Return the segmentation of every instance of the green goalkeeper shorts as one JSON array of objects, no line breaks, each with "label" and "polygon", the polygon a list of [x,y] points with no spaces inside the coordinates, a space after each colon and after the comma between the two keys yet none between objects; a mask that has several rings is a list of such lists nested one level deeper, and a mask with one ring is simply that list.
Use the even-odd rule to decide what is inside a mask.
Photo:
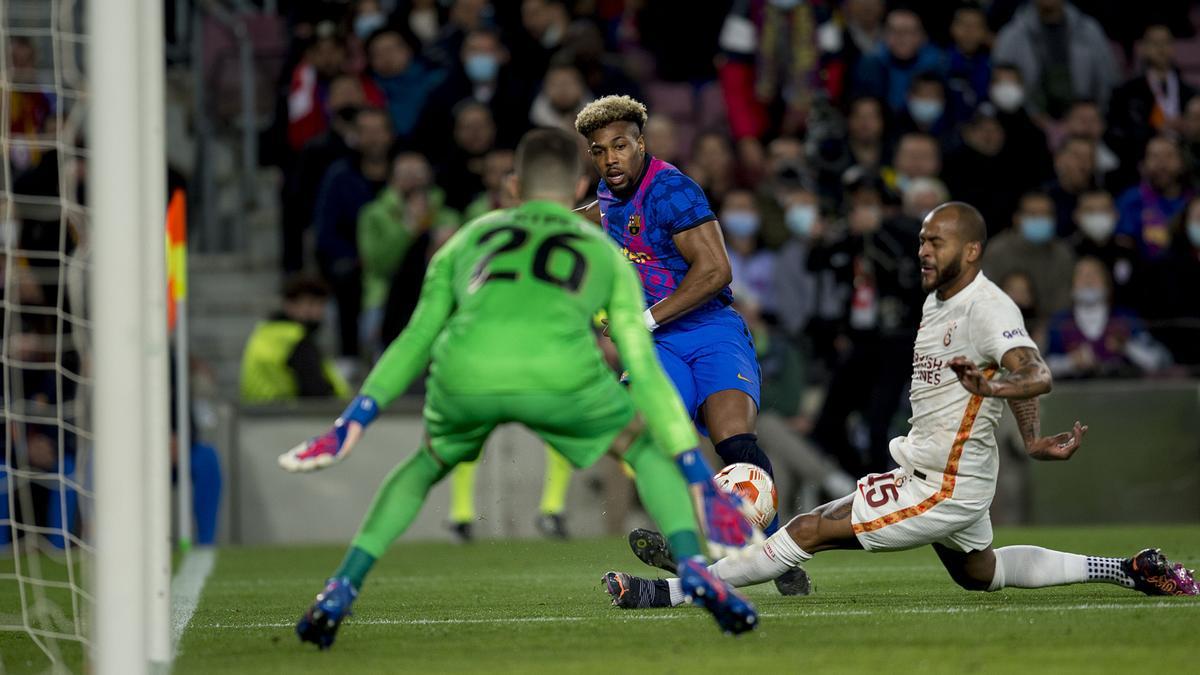
[{"label": "green goalkeeper shorts", "polygon": [[572,392],[540,392],[481,394],[462,394],[446,392],[432,377],[428,381],[424,418],[431,450],[435,458],[448,467],[477,459],[489,434],[497,425],[513,422],[526,426],[578,468],[588,467],[603,455],[634,416],[634,407],[630,396],[615,378],[607,377],[583,389]]}]

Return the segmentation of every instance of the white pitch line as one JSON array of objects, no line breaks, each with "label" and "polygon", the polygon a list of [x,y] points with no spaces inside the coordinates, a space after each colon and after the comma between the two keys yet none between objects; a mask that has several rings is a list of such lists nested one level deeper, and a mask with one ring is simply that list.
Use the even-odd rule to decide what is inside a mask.
[{"label": "white pitch line", "polygon": [[172,624],[171,628],[172,658],[178,656],[181,639],[191,620],[197,607],[203,588],[215,565],[216,555],[215,549],[207,547],[201,547],[190,550],[172,581],[171,590]]},{"label": "white pitch line", "polygon": [[[1086,603],[1039,606],[994,605],[935,608],[904,608],[869,610],[806,610],[797,612],[767,613],[760,614],[760,618],[811,618],[906,614],[949,615],[994,612],[1002,613],[1017,612],[1108,611],[1155,609],[1200,609],[1200,603],[1185,601],[1158,601],[1143,603]],[[600,616],[520,617],[441,619],[354,619],[351,624],[362,625],[405,626],[577,622],[605,620],[613,618],[623,621],[658,621],[685,620],[703,615],[678,613],[670,614],[623,612],[609,617]],[[234,624],[216,623],[196,626],[205,629],[256,629],[293,627],[295,622],[273,623],[240,623]]]}]

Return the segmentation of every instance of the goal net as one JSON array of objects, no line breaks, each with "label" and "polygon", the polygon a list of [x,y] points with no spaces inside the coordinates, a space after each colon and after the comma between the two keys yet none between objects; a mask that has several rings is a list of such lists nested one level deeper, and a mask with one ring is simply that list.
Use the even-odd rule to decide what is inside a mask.
[{"label": "goal net", "polygon": [[88,619],[94,602],[87,579],[91,554],[89,522],[92,501],[89,462],[93,437],[88,413],[92,387],[89,344],[90,330],[84,284],[89,265],[88,216],[83,206],[85,171],[82,0],[0,0],[0,316],[0,413],[4,427],[0,460],[0,672],[80,671],[88,643]]}]

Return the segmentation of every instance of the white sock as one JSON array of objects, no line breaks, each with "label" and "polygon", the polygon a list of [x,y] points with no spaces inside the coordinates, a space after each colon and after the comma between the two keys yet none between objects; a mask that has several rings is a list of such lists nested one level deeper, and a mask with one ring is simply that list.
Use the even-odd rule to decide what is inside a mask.
[{"label": "white sock", "polygon": [[709,569],[714,575],[736,587],[746,586],[773,580],[797,566],[811,559],[812,555],[806,552],[797,545],[785,528],[781,528],[764,542],[750,546],[739,552],[716,562]]},{"label": "white sock", "polygon": [[682,588],[681,580],[678,578],[671,578],[667,580],[670,598],[671,606],[679,606],[685,604],[686,602]]},{"label": "white sock", "polygon": [[1038,588],[1075,583],[1096,582],[1111,583],[1129,587],[1133,587],[1133,581],[1121,570],[1121,559],[1094,557],[1055,551],[1033,546],[1009,546],[994,550],[996,562],[994,577],[988,590],[993,591],[1003,588]]}]

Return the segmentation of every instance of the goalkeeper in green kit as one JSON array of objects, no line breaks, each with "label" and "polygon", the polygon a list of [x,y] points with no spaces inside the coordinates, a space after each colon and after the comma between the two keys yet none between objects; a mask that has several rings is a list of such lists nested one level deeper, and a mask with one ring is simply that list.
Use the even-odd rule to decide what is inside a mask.
[{"label": "goalkeeper in green kit", "polygon": [[[538,129],[525,135],[516,152],[516,183],[521,206],[484,215],[463,227],[431,260],[415,313],[405,331],[389,346],[355,398],[329,431],[279,456],[280,466],[290,471],[307,471],[332,465],[347,456],[380,409],[401,394],[429,363],[424,419],[427,433],[419,449],[387,476],[342,563],[296,627],[301,640],[329,648],[373,564],[414,520],[430,488],[461,462],[476,460],[486,439],[497,424],[522,423],[581,469],[608,453],[623,459],[636,473],[636,485],[645,508],[665,534],[679,565],[684,595],[711,611],[723,631],[737,633],[755,628],[757,613],[744,597],[708,573],[702,551],[702,536],[715,556],[728,553],[761,537],[741,514],[738,498],[719,491],[697,447],[697,437],[674,388],[660,368],[644,321],[642,294],[636,272],[604,233],[570,210],[580,189],[580,153],[575,137],[562,130]],[[622,387],[607,367],[593,337],[592,315],[605,309],[610,331],[629,374],[629,388]]]}]

